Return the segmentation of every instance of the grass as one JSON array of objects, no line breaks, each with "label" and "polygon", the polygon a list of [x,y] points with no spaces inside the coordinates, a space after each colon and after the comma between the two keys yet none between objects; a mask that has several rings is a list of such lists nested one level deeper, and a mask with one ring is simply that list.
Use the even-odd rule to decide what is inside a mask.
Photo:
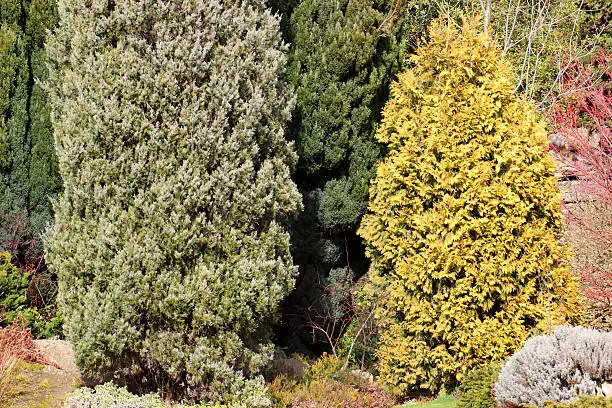
[{"label": "grass", "polygon": [[399,408],[455,408],[458,400],[453,396],[441,394],[434,400],[429,401],[425,402],[412,402],[396,407]]}]

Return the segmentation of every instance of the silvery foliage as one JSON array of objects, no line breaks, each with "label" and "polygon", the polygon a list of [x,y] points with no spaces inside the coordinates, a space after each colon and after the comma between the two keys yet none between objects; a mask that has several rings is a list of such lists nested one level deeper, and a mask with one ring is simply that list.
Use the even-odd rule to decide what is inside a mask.
[{"label": "silvery foliage", "polygon": [[277,17],[270,14],[262,0],[58,0],[60,23],[46,46],[51,61],[49,89],[53,104],[54,135],[64,190],[55,204],[55,223],[47,232],[45,242],[51,269],[60,276],[59,302],[66,322],[65,333],[74,343],[77,362],[86,376],[98,382],[136,371],[149,383],[172,384],[171,393],[181,388],[191,396],[204,396],[226,402],[239,401],[256,408],[270,402],[259,394],[264,382],[256,373],[271,358],[270,327],[279,301],[291,290],[297,270],[293,265],[285,226],[301,206],[300,196],[289,175],[297,160],[293,146],[284,139],[284,129],[294,105],[294,95],[285,82],[286,46],[281,43]]},{"label": "silvery foliage", "polygon": [[543,407],[545,401],[566,402],[575,400],[577,395],[601,395],[601,383],[612,380],[612,334],[582,327],[558,326],[551,335],[541,335],[528,340],[523,348],[515,353],[502,368],[495,386],[495,399],[500,407],[511,407],[527,404]]},{"label": "silvery foliage", "polygon": [[[125,388],[118,387],[112,383],[106,383],[92,388],[82,387],[69,394],[64,404],[64,408],[167,408],[168,406],[158,394],[147,394],[142,396],[138,396],[131,393]],[[226,405],[220,405],[216,403],[204,403],[196,405],[188,404],[172,404],[172,408],[249,408],[241,403]]]}]

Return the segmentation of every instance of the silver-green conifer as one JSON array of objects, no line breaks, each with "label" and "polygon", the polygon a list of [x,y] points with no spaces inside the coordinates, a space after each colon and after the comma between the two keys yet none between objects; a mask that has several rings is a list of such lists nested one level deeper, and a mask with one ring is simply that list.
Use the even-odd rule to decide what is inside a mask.
[{"label": "silver-green conifer", "polygon": [[270,324],[278,302],[291,290],[295,271],[284,226],[302,204],[289,174],[297,159],[292,146],[283,137],[295,100],[285,81],[285,47],[280,40],[278,18],[266,10],[262,0],[201,0],[179,1],[139,0],[58,0],[60,23],[46,47],[52,62],[50,87],[53,103],[54,134],[64,190],[55,204],[55,224],[45,235],[50,267],[60,276],[60,305],[66,319],[65,332],[74,343],[77,361],[85,375],[98,382],[124,375],[142,375],[172,393],[229,402],[240,401],[251,407],[267,405],[257,373],[270,354]]}]

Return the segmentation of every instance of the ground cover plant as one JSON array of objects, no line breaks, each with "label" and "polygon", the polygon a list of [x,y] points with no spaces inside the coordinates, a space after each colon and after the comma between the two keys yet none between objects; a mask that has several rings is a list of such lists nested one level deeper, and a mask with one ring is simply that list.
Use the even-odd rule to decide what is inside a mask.
[{"label": "ground cover plant", "polygon": [[580,327],[558,326],[552,334],[537,336],[527,341],[524,347],[514,354],[503,367],[494,386],[495,400],[501,408],[509,408],[527,404],[543,407],[547,401],[564,403],[576,400],[578,395],[601,395],[603,382],[612,382],[612,333]]},{"label": "ground cover plant", "polygon": [[341,408],[345,407],[366,408],[390,408],[395,406],[398,402],[396,398],[382,387],[374,382],[367,373],[347,368],[344,361],[336,356],[324,354],[321,358],[312,364],[308,364],[303,377],[298,379],[281,375],[277,377],[268,385],[274,406],[280,408]]},{"label": "ground cover plant", "polygon": [[608,398],[601,396],[580,396],[576,401],[564,403],[554,402],[549,402],[545,404],[545,407],[550,408],[608,408],[612,407],[612,398]]},{"label": "ground cover plant", "polygon": [[22,323],[32,330],[32,335],[37,338],[46,338],[57,336],[61,331],[61,316],[58,315],[54,302],[45,305],[44,300],[53,301],[54,296],[43,296],[38,286],[39,280],[45,278],[44,274],[36,274],[28,270],[21,270],[12,264],[11,260],[12,256],[4,251],[0,256],[0,327],[10,325],[14,322]]},{"label": "ground cover plant", "polygon": [[441,18],[430,26],[429,40],[411,59],[413,67],[400,74],[392,89],[392,97],[385,107],[377,138],[388,146],[388,156],[379,163],[372,185],[369,212],[363,219],[359,232],[367,244],[367,252],[373,262],[373,282],[388,293],[377,314],[380,331],[378,350],[380,378],[398,394],[435,392],[456,387],[466,373],[478,364],[506,357],[520,347],[534,327],[545,329],[564,321],[577,322],[582,314],[581,301],[575,277],[570,273],[567,248],[557,242],[563,226],[553,159],[547,150],[548,136],[541,117],[530,104],[514,95],[512,71],[493,42],[478,30],[478,20],[467,20],[460,30],[451,22]]}]

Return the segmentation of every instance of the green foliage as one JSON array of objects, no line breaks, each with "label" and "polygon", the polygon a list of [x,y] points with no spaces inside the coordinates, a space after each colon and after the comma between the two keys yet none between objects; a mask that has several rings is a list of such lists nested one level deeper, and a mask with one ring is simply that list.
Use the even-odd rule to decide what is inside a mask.
[{"label": "green foliage", "polygon": [[68,395],[65,405],[68,408],[165,408],[169,407],[176,408],[250,408],[246,405],[241,403],[229,404],[222,404],[218,402],[203,402],[199,404],[187,404],[173,403],[169,405],[166,401],[157,394],[153,393],[142,395],[136,395],[131,393],[126,389],[109,382],[92,388],[80,388]]},{"label": "green foliage", "polygon": [[8,318],[11,324],[18,312],[24,312],[28,306],[28,302],[26,296],[31,276],[27,273],[21,273],[18,268],[11,264],[10,259],[11,255],[5,252],[0,254],[0,307],[3,312],[9,313]]},{"label": "green foliage", "polygon": [[477,367],[465,376],[459,388],[460,398],[457,404],[457,408],[496,408],[497,406],[492,394],[492,386],[496,381],[503,364],[502,362],[496,361]]},{"label": "green foliage", "polygon": [[430,40],[411,60],[415,67],[400,74],[392,89],[393,98],[386,104],[377,138],[388,145],[389,155],[378,165],[376,177],[373,181],[368,215],[364,216],[359,233],[365,240],[374,268],[372,280],[384,293],[377,315],[381,331],[378,354],[380,376],[396,393],[431,392],[454,386],[476,365],[506,357],[522,345],[533,326],[549,327],[556,322],[577,320],[581,313],[577,284],[569,272],[567,249],[556,241],[562,227],[559,194],[557,190],[554,164],[547,150],[548,139],[544,125],[533,108],[513,94],[512,75],[509,67],[487,37],[479,33],[475,21],[466,22],[461,31],[438,19],[429,29]]},{"label": "green foliage", "polygon": [[[125,388],[119,387],[112,383],[106,383],[92,388],[80,388],[69,395],[66,401],[66,408],[166,408],[168,406],[158,394],[148,394],[140,396],[132,394]],[[203,403],[197,405],[175,404],[170,405],[174,408],[247,408],[244,404],[223,405],[219,403]]]},{"label": "green foliage", "polygon": [[50,338],[60,334],[62,320],[61,316],[56,314],[53,304],[46,308],[38,309],[32,302],[28,295],[31,283],[32,273],[21,271],[11,263],[11,255],[5,252],[0,254],[0,324],[5,325],[11,324],[16,320],[23,318],[25,323],[32,331],[32,335],[36,338]]},{"label": "green foliage", "polygon": [[572,402],[561,403],[557,402],[549,402],[545,404],[546,408],[612,408],[612,398],[608,397],[598,396],[581,396]]},{"label": "green foliage", "polygon": [[[389,2],[382,0],[303,0],[291,15],[291,47],[289,77],[297,92],[297,104],[292,123],[292,137],[296,142],[299,158],[296,182],[304,196],[305,210],[294,226],[292,234],[293,253],[301,275],[295,294],[288,302],[296,309],[318,306],[322,285],[332,269],[349,267],[357,278],[366,272],[368,264],[355,231],[367,205],[369,181],[373,175],[373,167],[381,155],[381,149],[374,136],[381,109],[388,96],[389,83],[400,67],[402,57],[398,30],[387,33],[381,28],[389,10]],[[309,333],[302,333],[303,341],[309,341]],[[291,315],[283,320],[291,321]]]},{"label": "green foliage", "polygon": [[284,227],[300,207],[300,196],[289,174],[297,159],[292,147],[284,138],[284,128],[293,106],[293,95],[284,80],[285,57],[276,19],[259,1],[198,0],[186,2],[150,2],[145,9],[133,1],[94,1],[92,5],[59,0],[60,26],[49,39],[47,50],[53,65],[50,78],[56,146],[64,188],[55,207],[55,222],[45,239],[50,267],[60,277],[59,300],[66,320],[65,333],[74,345],[77,363],[86,377],[100,382],[118,375],[135,376],[176,396],[210,399],[226,403],[242,402],[252,408],[268,404],[259,371],[271,356],[270,327],[279,301],[291,290],[296,272],[289,250],[289,238]]},{"label": "green foliage", "polygon": [[368,196],[368,184],[373,172],[373,167],[380,155],[380,149],[374,138],[379,112],[387,97],[391,77],[399,68],[399,54],[394,36],[382,36],[378,29],[386,16],[385,2],[373,0],[344,0],[333,2],[318,0],[306,0],[301,2],[291,19],[294,44],[291,56],[290,78],[297,90],[296,139],[300,159],[299,168],[303,188],[322,188],[318,217],[322,227],[329,231],[354,229],[365,209]]},{"label": "green foliage", "polygon": [[[46,58],[43,47],[47,30],[54,27],[58,18],[54,0],[1,0],[0,6],[0,205],[0,250],[12,250],[21,262],[28,262],[26,251],[31,251],[38,256],[42,250],[40,235],[45,227],[52,219],[50,199],[59,191],[61,183],[57,169],[57,160],[54,152],[49,105],[46,94],[41,87],[39,81],[45,81],[47,77]],[[27,234],[34,239],[26,246],[14,244],[11,221],[24,213],[28,225]]]},{"label": "green foliage", "polygon": [[100,408],[118,408],[122,407],[139,408],[164,408],[165,406],[157,394],[149,394],[142,396],[133,395],[124,388],[120,388],[110,382],[105,384],[96,386],[94,389],[85,388],[81,388],[69,395],[66,402],[66,406],[73,408],[95,407]]}]

